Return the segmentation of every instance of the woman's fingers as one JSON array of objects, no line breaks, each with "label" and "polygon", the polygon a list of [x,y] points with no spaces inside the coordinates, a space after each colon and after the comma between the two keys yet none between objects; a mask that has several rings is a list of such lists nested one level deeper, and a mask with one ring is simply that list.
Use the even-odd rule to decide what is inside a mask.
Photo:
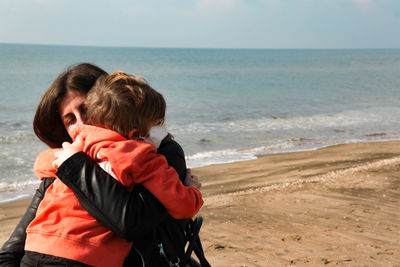
[{"label": "woman's fingers", "polygon": [[197,176],[191,174],[191,169],[187,169],[184,185],[189,186],[193,186],[199,189],[201,188],[201,183],[199,181]]},{"label": "woman's fingers", "polygon": [[198,179],[199,178],[195,175],[192,175],[192,179],[193,183],[196,188],[200,189],[202,185]]},{"label": "woman's fingers", "polygon": [[80,150],[83,150],[84,144],[84,143],[83,139],[81,135],[78,135],[75,140],[72,144],[74,147]]},{"label": "woman's fingers", "polygon": [[63,162],[76,153],[82,151],[83,149],[84,144],[83,139],[80,135],[78,135],[73,143],[65,142],[62,143],[62,147],[63,149],[58,151],[54,153],[54,155],[56,159],[52,162],[52,166],[56,168],[58,168]]},{"label": "woman's fingers", "polygon": [[62,144],[62,148],[65,149],[72,145],[71,143],[67,142],[63,142]]},{"label": "woman's fingers", "polygon": [[56,161],[55,159],[52,163],[52,167],[57,169],[58,167],[57,159]]}]

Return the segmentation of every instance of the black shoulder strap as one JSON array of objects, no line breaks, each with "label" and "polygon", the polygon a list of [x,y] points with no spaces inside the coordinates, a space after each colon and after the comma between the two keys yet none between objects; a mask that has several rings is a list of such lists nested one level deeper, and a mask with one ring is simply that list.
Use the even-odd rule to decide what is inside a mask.
[{"label": "black shoulder strap", "polygon": [[186,258],[190,258],[191,253],[194,251],[195,255],[196,255],[200,262],[201,267],[211,267],[211,266],[205,257],[203,249],[199,235],[200,229],[202,225],[203,220],[202,216],[199,216],[195,218],[197,219],[191,220],[191,227],[189,243],[186,253]]}]

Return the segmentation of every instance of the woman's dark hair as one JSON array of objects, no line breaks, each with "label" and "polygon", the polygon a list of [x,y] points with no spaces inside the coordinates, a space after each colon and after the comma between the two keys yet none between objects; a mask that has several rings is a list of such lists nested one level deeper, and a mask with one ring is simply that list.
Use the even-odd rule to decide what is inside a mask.
[{"label": "woman's dark hair", "polygon": [[72,141],[64,126],[59,113],[59,104],[65,97],[69,89],[86,94],[92,87],[98,78],[107,74],[104,70],[90,63],[82,63],[69,67],[65,72],[61,73],[44,94],[37,108],[33,123],[33,129],[38,138],[52,148],[61,147],[63,142],[67,141],[70,142]]}]

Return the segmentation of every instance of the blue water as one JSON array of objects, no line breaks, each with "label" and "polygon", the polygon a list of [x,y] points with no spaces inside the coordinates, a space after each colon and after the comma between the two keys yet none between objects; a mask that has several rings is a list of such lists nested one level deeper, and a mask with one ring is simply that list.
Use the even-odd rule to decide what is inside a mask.
[{"label": "blue water", "polygon": [[70,65],[80,62],[93,62],[109,72],[120,70],[142,76],[157,90],[164,94],[167,102],[167,127],[184,148],[189,166],[193,167],[225,162],[230,162],[254,158],[258,155],[313,149],[334,144],[400,139],[400,49],[356,50],[241,50],[205,49],[119,48],[51,46],[0,44],[0,202],[32,195],[38,181],[31,170],[36,155],[46,148],[34,135],[31,124],[36,107],[42,95],[59,73]]}]

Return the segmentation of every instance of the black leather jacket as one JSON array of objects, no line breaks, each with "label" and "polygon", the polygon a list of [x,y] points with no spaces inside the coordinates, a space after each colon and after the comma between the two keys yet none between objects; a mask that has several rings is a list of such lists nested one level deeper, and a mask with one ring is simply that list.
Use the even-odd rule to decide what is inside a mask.
[{"label": "black leather jacket", "polygon": [[[74,192],[81,204],[91,215],[108,228],[127,240],[130,241],[152,231],[167,215],[166,210],[157,199],[142,186],[138,184],[134,188],[132,192],[127,191],[125,187],[103,170],[89,157],[85,153],[81,152],[72,156],[61,165],[57,172],[57,176]],[[0,266],[9,267],[20,266],[20,261],[24,254],[24,250],[26,235],[26,228],[35,216],[38,207],[48,187],[55,180],[52,178],[46,178],[42,182],[33,197],[30,205],[8,240],[4,244],[0,251]]]}]

